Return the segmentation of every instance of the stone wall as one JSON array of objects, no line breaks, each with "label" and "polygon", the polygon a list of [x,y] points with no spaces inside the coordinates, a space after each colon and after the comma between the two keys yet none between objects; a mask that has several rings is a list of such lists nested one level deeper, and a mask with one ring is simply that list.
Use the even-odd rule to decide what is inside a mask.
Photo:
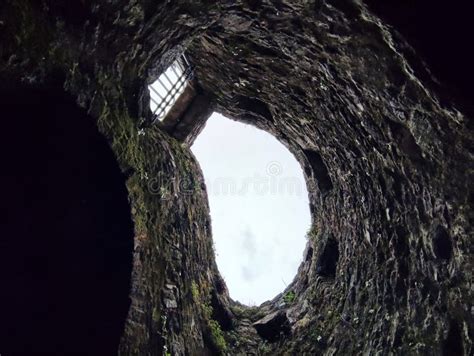
[{"label": "stone wall", "polygon": [[[20,82],[41,87],[59,83],[97,122],[98,129],[107,137],[125,174],[135,223],[135,240],[130,309],[120,347],[121,355],[202,354],[404,354],[468,355],[473,352],[472,229],[472,127],[467,106],[460,107],[449,91],[438,95],[439,85],[413,50],[394,29],[388,27],[360,1],[262,1],[204,2],[102,1],[65,6],[53,1],[23,1],[6,1],[0,6],[1,46],[0,76],[4,82]],[[303,262],[293,283],[280,295],[258,308],[247,308],[231,301],[215,266],[207,201],[199,168],[188,146],[145,124],[150,117],[146,84],[152,82],[184,49],[195,67],[196,82],[216,110],[235,120],[250,123],[273,134],[294,153],[304,169],[308,185],[313,221]]]}]

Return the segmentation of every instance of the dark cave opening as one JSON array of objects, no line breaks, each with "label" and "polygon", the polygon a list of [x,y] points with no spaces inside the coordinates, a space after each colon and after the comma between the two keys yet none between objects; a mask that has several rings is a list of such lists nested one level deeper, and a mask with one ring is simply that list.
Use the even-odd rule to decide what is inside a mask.
[{"label": "dark cave opening", "polygon": [[321,276],[330,278],[334,278],[336,274],[337,269],[337,265],[339,258],[339,250],[338,241],[331,236],[325,236],[322,240],[322,245],[316,265],[316,273]]},{"label": "dark cave opening", "polygon": [[451,239],[448,233],[444,227],[440,225],[438,225],[435,230],[433,238],[433,249],[436,257],[443,260],[450,260],[453,250]]},{"label": "dark cave opening", "polygon": [[333,184],[331,179],[327,168],[321,156],[318,152],[311,150],[302,150],[309,163],[312,170],[307,170],[307,175],[310,179],[314,178],[317,184],[317,185],[323,196],[326,196],[333,188]]},{"label": "dark cave opening", "polygon": [[107,355],[116,354],[129,306],[129,287],[132,263],[133,229],[124,177],[106,140],[98,131],[92,119],[59,89],[40,90],[17,88],[2,91],[0,96],[3,120],[1,143],[3,171],[1,177],[3,218],[0,257],[2,289],[0,296],[0,328],[1,352],[47,352],[51,354],[63,354],[71,351]]}]

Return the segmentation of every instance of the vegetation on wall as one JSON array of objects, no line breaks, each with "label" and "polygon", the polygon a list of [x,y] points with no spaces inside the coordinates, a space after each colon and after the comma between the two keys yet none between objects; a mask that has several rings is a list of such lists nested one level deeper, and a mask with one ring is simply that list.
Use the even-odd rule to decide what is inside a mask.
[{"label": "vegetation on wall", "polygon": [[227,343],[224,334],[220,325],[217,321],[212,318],[213,309],[210,303],[210,298],[206,296],[202,296],[199,288],[196,282],[194,280],[191,285],[191,292],[193,299],[197,304],[201,310],[208,327],[211,336],[211,340],[216,350],[219,354],[223,355],[227,349]]}]

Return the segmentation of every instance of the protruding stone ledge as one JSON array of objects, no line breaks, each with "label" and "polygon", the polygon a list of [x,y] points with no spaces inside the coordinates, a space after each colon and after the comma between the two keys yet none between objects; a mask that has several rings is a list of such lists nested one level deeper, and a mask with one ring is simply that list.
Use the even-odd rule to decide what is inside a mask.
[{"label": "protruding stone ledge", "polygon": [[166,116],[163,121],[159,122],[160,127],[174,138],[191,146],[194,141],[204,127],[207,120],[213,112],[213,108],[210,98],[206,95],[199,92],[196,88],[196,83],[190,83]]},{"label": "protruding stone ledge", "polygon": [[253,324],[258,334],[263,338],[269,341],[273,342],[290,333],[290,324],[285,311],[279,310],[268,315],[259,320]]}]

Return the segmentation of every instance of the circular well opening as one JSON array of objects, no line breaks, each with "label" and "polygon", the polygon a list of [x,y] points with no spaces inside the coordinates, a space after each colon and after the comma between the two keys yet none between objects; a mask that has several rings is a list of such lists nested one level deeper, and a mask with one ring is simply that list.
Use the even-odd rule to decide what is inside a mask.
[{"label": "circular well opening", "polygon": [[286,288],[292,281],[302,260],[306,241],[306,234],[310,227],[311,220],[306,183],[300,164],[287,148],[269,133],[248,125],[231,120],[215,112],[209,119],[204,129],[191,147],[200,164],[205,178],[208,193],[217,264],[233,299],[247,305],[258,305],[271,299]]}]

